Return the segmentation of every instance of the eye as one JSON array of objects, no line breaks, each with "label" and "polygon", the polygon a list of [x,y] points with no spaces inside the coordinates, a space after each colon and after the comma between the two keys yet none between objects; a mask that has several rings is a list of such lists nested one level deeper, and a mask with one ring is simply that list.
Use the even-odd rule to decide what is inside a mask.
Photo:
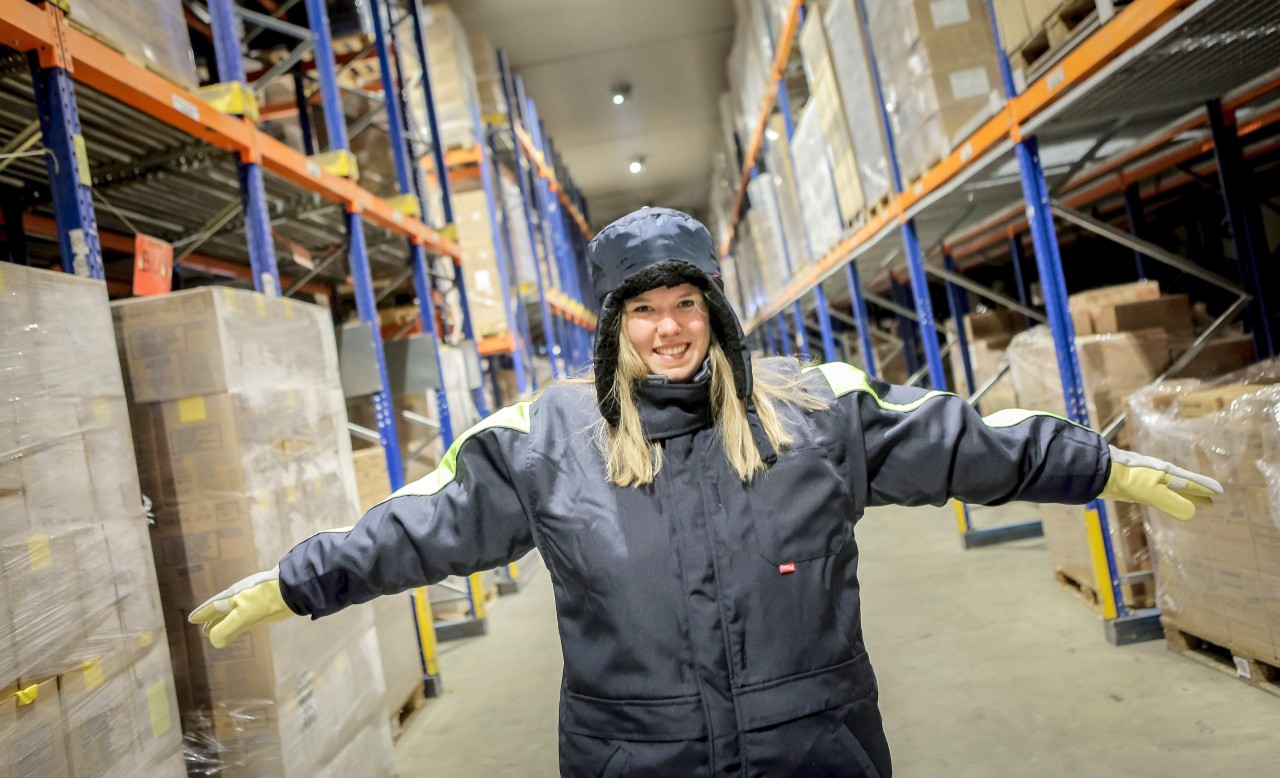
[{"label": "eye", "polygon": [[652,312],[653,308],[646,304],[639,304],[634,306],[630,309],[630,313],[635,314],[644,314]]},{"label": "eye", "polygon": [[690,309],[696,307],[696,301],[692,299],[686,299],[679,302],[678,306],[683,309]]}]

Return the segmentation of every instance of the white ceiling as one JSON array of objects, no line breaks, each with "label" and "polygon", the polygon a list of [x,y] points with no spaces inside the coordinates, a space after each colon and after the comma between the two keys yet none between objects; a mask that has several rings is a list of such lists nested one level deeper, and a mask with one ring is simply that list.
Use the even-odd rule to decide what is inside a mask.
[{"label": "white ceiling", "polygon": [[[523,78],[527,95],[534,100],[549,135],[585,196],[595,229],[645,204],[673,207],[703,216],[707,205],[711,155],[719,132],[718,95],[727,88],[726,63],[732,38],[733,9],[731,0],[450,0],[450,4],[468,30],[484,31],[495,45],[505,50],[515,74]],[[622,81],[631,84],[631,96],[621,107],[611,104],[612,86]],[[636,176],[628,171],[628,164],[639,156],[645,159],[645,170]]]}]

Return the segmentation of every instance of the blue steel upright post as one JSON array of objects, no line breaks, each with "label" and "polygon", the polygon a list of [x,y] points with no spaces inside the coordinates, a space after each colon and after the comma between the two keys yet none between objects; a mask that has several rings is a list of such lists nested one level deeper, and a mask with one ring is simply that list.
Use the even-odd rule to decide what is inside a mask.
[{"label": "blue steel upright post", "polygon": [[[932,388],[945,391],[947,387],[933,312],[923,254],[913,219],[901,219],[901,229],[910,280],[911,292],[918,317],[918,325]],[[870,34],[865,0],[856,0],[862,27],[863,42],[877,99],[877,104],[887,146],[887,153],[894,193],[903,193],[903,179],[897,155],[892,125],[887,109]]]},{"label": "blue steel upright post", "polygon": [[87,152],[82,135],[71,77],[69,55],[62,45],[66,22],[62,11],[49,4],[45,7],[58,33],[58,45],[46,51],[28,54],[35,99],[46,159],[63,268],[66,273],[104,280],[102,253],[93,205]]},{"label": "blue steel upright post", "polygon": [[[428,64],[429,60],[423,29],[423,13],[420,0],[408,0],[407,5],[412,21],[415,48],[421,65],[421,86],[423,90],[431,139],[434,164],[441,192],[441,201],[445,224],[441,232],[448,239],[457,242],[457,229],[451,194],[446,154],[440,130]],[[454,262],[454,284],[459,296],[462,313],[461,327],[464,337],[477,345],[472,324],[466,289],[463,266],[460,259]],[[471,389],[471,394],[478,414],[483,418],[489,413],[483,385]]]},{"label": "blue steel upright post", "polygon": [[[1021,138],[1015,145],[1029,224],[1044,296],[1047,316],[1055,347],[1068,419],[1084,426],[1089,425],[1082,378],[1074,340],[1074,326],[1068,305],[1066,285],[1051,207],[1051,200],[1035,138]],[[1157,609],[1130,610],[1124,601],[1121,582],[1109,531],[1106,507],[1102,500],[1096,498],[1085,507],[1086,534],[1092,556],[1099,600],[1108,640],[1119,645],[1163,637]],[[996,19],[993,0],[986,0],[1005,93],[1010,100],[1017,96],[1017,91],[1008,59],[1004,52]]]},{"label": "blue steel upright post", "polygon": [[[238,161],[238,174],[248,249],[255,289],[269,296],[277,296],[280,292],[278,269],[266,200],[262,166],[255,160],[241,157]],[[242,53],[235,16],[233,0],[211,0],[208,4],[214,38],[216,63],[220,82],[236,85],[247,92]]]},{"label": "blue steel upright post", "polygon": [[[965,317],[968,312],[967,292],[948,280],[945,285],[952,321],[956,330],[956,346],[960,351],[968,394],[972,396],[977,389],[972,365],[971,354],[965,323]],[[945,269],[953,273],[959,273],[949,248],[943,247],[943,260]]]},{"label": "blue steel upright post", "polygon": [[[410,148],[405,131],[410,125],[409,113],[402,104],[400,84],[393,71],[388,38],[390,8],[380,9],[383,0],[370,0],[370,9],[374,18],[375,46],[378,59],[390,142],[399,193],[403,197],[408,196],[416,207],[416,214],[420,216],[426,210],[422,192],[417,190],[418,182],[413,175]],[[425,336],[432,339],[436,371],[436,375],[441,377],[440,385],[435,391],[437,406],[437,417],[443,444],[446,449],[453,443],[454,435],[447,394],[444,388],[443,369],[440,357],[440,340],[438,336],[427,255],[424,247],[412,239],[409,244],[411,262],[413,267],[415,292],[418,299],[419,318]]]},{"label": "blue steel upright post", "polygon": [[863,295],[859,274],[856,264],[856,260],[851,260],[845,266],[846,280],[848,285],[852,310],[856,324],[861,345],[864,364],[861,368],[871,376],[877,376],[876,359],[870,327],[871,327],[865,299]]},{"label": "blue steel upright post", "polygon": [[[382,388],[371,396],[393,491],[403,485],[404,474],[396,426],[396,415],[389,389],[389,384],[362,218],[354,204],[346,204],[345,222],[349,242],[348,253],[349,270],[353,280],[357,310],[360,320],[370,325],[377,364]],[[339,94],[325,0],[306,0],[306,7],[313,45],[316,73],[320,83],[320,90],[330,152],[349,152],[345,118]]]}]

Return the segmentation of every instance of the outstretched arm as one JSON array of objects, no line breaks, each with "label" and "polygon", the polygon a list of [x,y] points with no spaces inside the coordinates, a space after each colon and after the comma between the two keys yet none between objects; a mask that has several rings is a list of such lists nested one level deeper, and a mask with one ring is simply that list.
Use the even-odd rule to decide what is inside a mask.
[{"label": "outstretched arm", "polygon": [[204,624],[215,646],[225,645],[255,623],[280,620],[294,614],[317,618],[379,596],[502,565],[521,557],[534,546],[530,522],[514,475],[523,459],[530,427],[529,404],[521,403],[494,414],[459,437],[446,453],[438,469],[416,482],[408,485],[374,507],[355,526],[326,531],[304,540],[284,555],[276,569],[252,576],[214,597],[191,613],[190,621]]}]

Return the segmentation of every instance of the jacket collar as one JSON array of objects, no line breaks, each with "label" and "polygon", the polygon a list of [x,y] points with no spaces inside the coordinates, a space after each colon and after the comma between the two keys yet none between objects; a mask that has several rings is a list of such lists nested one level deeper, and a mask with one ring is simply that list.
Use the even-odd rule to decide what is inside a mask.
[{"label": "jacket collar", "polygon": [[703,366],[693,378],[684,383],[670,383],[662,376],[650,376],[637,386],[636,399],[645,437],[649,440],[663,440],[691,433],[712,426],[713,422],[710,399],[710,363],[704,361]]}]

